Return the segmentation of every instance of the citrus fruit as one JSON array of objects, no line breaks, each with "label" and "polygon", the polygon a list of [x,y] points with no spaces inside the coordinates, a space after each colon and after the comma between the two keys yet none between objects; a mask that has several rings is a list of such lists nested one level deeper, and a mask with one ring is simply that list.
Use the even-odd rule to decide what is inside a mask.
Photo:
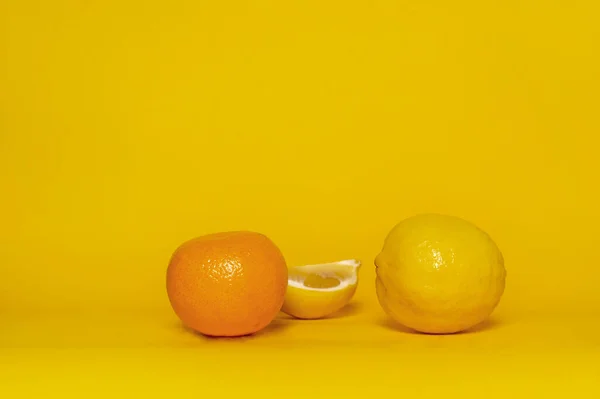
[{"label": "citrus fruit", "polygon": [[172,255],[167,270],[167,293],[173,310],[186,326],[203,334],[211,336],[240,336],[254,333],[266,327],[275,317],[280,310],[283,302],[287,284],[287,267],[283,255],[275,244],[263,234],[247,231],[236,231],[210,234],[192,239],[179,246]]},{"label": "citrus fruit", "polygon": [[282,311],[297,318],[306,319],[316,319],[325,317],[334,313],[343,308],[352,298],[356,290],[358,282],[358,271],[361,264],[358,260],[351,259],[335,262],[291,267],[288,271],[288,286],[283,306]]},{"label": "citrus fruit", "polygon": [[382,307],[391,317],[404,326],[425,333],[454,333],[468,329],[484,321],[493,311],[499,302],[504,291],[506,274],[503,255],[489,235],[471,223],[458,217],[435,214],[424,214],[411,217],[400,222],[387,235],[382,250],[375,258],[377,296]]}]

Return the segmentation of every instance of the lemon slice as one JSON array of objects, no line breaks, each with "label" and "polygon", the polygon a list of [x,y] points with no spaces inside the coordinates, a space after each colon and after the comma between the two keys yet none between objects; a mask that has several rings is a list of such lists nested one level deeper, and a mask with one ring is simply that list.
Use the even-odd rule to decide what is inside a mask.
[{"label": "lemon slice", "polygon": [[355,259],[349,259],[336,262],[299,266],[288,268],[288,285],[282,311],[287,314],[297,318],[306,319],[316,319],[325,317],[334,313],[341,309],[352,299],[358,284],[358,271],[362,263]]}]

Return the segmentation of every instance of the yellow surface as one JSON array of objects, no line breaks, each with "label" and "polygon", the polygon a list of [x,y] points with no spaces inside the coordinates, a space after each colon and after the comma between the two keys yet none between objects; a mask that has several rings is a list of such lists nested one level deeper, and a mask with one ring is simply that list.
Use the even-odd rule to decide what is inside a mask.
[{"label": "yellow surface", "polygon": [[[452,397],[559,394],[598,397],[597,369],[600,352],[598,224],[598,140],[600,11],[596,1],[253,1],[56,1],[6,0],[0,3],[0,384],[3,397],[29,397],[33,392],[74,397],[96,392],[116,397],[132,394],[201,397],[208,393],[294,397],[331,393],[363,395]],[[253,229],[269,235],[281,248],[290,264],[307,264],[350,258],[362,259],[361,282],[351,308],[335,319],[314,321],[277,320],[267,332],[246,340],[208,340],[182,330],[169,308],[165,292],[165,267],[174,248],[189,237],[229,229]],[[407,334],[391,328],[375,299],[373,260],[390,228],[403,217],[430,211],[454,214],[474,222],[492,235],[504,254],[508,273],[505,296],[488,328],[476,333],[437,337]]]}]

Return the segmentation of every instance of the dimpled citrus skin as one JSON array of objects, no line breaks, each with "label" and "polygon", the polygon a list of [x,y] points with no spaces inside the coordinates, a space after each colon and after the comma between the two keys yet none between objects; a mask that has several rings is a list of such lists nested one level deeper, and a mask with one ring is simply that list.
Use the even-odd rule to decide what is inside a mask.
[{"label": "dimpled citrus skin", "polygon": [[263,234],[247,231],[213,233],[184,242],[173,254],[167,268],[167,292],[172,308],[185,325],[203,334],[211,336],[241,336],[254,333],[264,328],[275,318],[283,303],[287,285],[287,268],[283,255],[274,243]]},{"label": "dimpled citrus skin", "polygon": [[506,274],[503,257],[497,246],[487,234],[469,222],[456,217],[434,214],[423,214],[406,219],[395,226],[387,236],[382,250],[375,259],[377,276],[376,281],[377,296],[382,307],[396,321],[409,328],[426,333],[454,333],[468,329],[484,321],[492,312],[499,302],[504,291]]}]

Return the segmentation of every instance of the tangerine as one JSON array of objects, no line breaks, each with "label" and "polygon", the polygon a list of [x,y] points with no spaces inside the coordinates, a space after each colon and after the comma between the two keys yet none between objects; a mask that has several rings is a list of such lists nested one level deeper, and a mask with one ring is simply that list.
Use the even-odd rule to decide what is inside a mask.
[{"label": "tangerine", "polygon": [[285,260],[279,248],[265,235],[249,231],[232,231],[204,235],[183,243],[175,250],[170,260],[167,271],[167,291],[171,306],[176,314],[187,327],[209,336],[240,336],[252,334],[266,327],[276,316],[282,306],[287,288],[288,274]]}]

